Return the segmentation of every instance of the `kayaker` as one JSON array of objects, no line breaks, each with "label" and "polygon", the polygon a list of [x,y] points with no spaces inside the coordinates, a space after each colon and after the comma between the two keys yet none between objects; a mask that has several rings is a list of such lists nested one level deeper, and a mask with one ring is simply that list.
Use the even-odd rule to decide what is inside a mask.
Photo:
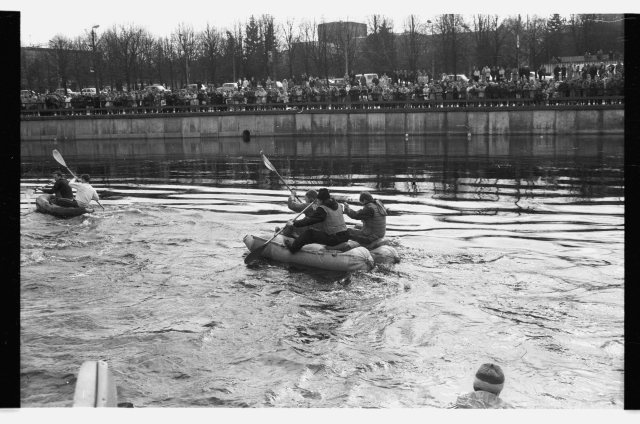
[{"label": "kayaker", "polygon": [[472,392],[459,396],[452,408],[465,409],[513,409],[513,407],[498,397],[504,386],[505,377],[501,368],[497,365],[490,363],[486,363],[481,366],[477,372],[473,384],[474,393]]},{"label": "kayaker", "polygon": [[346,224],[343,215],[342,207],[331,197],[328,189],[322,188],[318,192],[315,202],[317,206],[311,215],[301,220],[289,221],[286,226],[298,228],[316,224],[320,224],[321,230],[313,229],[309,229],[302,233],[295,241],[285,240],[285,245],[291,253],[295,253],[300,250],[303,246],[308,244],[317,243],[329,246],[334,246],[342,243],[348,241],[349,237]]},{"label": "kayaker", "polygon": [[344,202],[344,211],[350,218],[362,221],[362,228],[358,229],[348,228],[349,235],[349,239],[353,240],[364,246],[366,246],[375,241],[383,237],[386,233],[386,218],[388,211],[380,200],[375,200],[369,192],[363,190],[359,197],[359,202],[365,206],[358,211],[351,210],[348,205]]},{"label": "kayaker", "polygon": [[51,189],[41,188],[42,192],[49,194],[55,194],[55,199],[51,199],[50,203],[65,207],[77,207],[77,203],[73,199],[73,192],[67,179],[63,177],[62,172],[58,170],[51,172],[55,182]]},{"label": "kayaker", "polygon": [[[317,196],[317,192],[311,188],[304,194],[304,202],[300,202],[296,197],[297,194],[295,190],[291,190],[291,194],[287,203],[289,209],[300,214],[308,205],[316,200]],[[321,224],[315,224],[307,227],[294,228],[293,226],[287,226],[282,233],[284,236],[291,237],[297,237],[305,231],[311,228],[321,230]],[[311,208],[304,211],[306,217],[311,216],[317,207],[315,203]],[[281,229],[276,226],[276,233]]]},{"label": "kayaker", "polygon": [[76,189],[76,194],[75,199],[79,207],[89,208],[91,200],[99,201],[99,197],[96,191],[90,184],[90,178],[88,174],[82,174],[78,183],[75,177],[70,183],[69,181],[69,186]]}]

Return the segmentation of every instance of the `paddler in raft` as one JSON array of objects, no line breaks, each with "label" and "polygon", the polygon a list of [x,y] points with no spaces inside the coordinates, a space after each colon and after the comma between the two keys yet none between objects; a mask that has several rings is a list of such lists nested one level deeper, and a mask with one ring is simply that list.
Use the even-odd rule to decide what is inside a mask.
[{"label": "paddler in raft", "polygon": [[[295,190],[291,190],[291,194],[288,200],[287,205],[290,210],[300,213],[310,204],[316,200],[317,196],[317,192],[311,188],[305,194],[304,199],[304,203],[298,201]],[[281,234],[288,237],[297,237],[308,229],[314,229],[321,230],[321,224],[316,224],[306,227],[295,228],[292,226],[287,226]],[[304,211],[306,217],[311,216],[317,207],[315,203],[312,207]],[[275,231],[279,232],[281,228],[276,227]]]},{"label": "paddler in raft", "polygon": [[55,182],[51,189],[42,188],[41,191],[47,194],[55,194],[55,199],[51,199],[49,203],[64,207],[78,207],[77,202],[73,198],[73,193],[68,180],[63,175],[61,171],[58,170],[51,172]]},{"label": "paddler in raft", "polygon": [[343,215],[342,207],[331,197],[328,189],[322,188],[318,192],[315,202],[317,206],[311,215],[301,220],[291,221],[287,222],[287,227],[296,228],[304,227],[316,224],[320,224],[321,230],[311,228],[305,231],[296,239],[292,243],[289,239],[285,240],[285,245],[289,251],[293,254],[300,250],[304,245],[315,243],[322,244],[328,246],[335,246],[349,240],[349,235]]},{"label": "paddler in raft", "polygon": [[351,210],[346,202],[344,205],[344,211],[350,218],[362,221],[362,229],[348,229],[349,239],[358,242],[361,246],[366,246],[385,236],[386,232],[386,217],[389,213],[380,200],[375,200],[369,192],[363,190],[359,197],[359,203],[364,204],[363,208],[357,211]]},{"label": "paddler in raft", "polygon": [[90,184],[90,176],[87,174],[82,174],[78,183],[75,177],[72,181],[68,183],[71,188],[76,188],[76,192],[75,201],[80,207],[89,208],[91,200],[96,200],[94,201],[99,202],[99,197],[96,191]]}]

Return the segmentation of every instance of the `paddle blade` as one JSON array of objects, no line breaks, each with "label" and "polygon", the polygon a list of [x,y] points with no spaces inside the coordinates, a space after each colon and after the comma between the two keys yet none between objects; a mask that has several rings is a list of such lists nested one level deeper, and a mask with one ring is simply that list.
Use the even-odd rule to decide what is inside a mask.
[{"label": "paddle blade", "polygon": [[244,260],[244,264],[249,264],[259,258],[262,253],[266,248],[269,243],[269,241],[252,251]]},{"label": "paddle blade", "polygon": [[54,149],[52,153],[55,160],[60,164],[65,167],[67,167],[65,162],[62,156],[58,151]]},{"label": "paddle blade", "polygon": [[275,168],[271,163],[266,157],[263,153],[263,151],[260,152],[260,153],[264,162],[266,167],[271,170],[275,172],[277,172]]}]

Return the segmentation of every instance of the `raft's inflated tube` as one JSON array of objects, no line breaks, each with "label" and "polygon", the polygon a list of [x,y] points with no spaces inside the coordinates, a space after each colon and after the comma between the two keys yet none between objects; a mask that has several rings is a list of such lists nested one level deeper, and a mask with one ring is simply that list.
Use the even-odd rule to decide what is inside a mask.
[{"label": "raft's inflated tube", "polygon": [[370,251],[375,263],[385,263],[392,264],[400,262],[400,258],[398,253],[396,249],[390,246],[382,246],[374,249]]},{"label": "raft's inflated tube", "polygon": [[[319,244],[311,244],[303,246],[301,250],[292,255],[284,245],[285,236],[279,235],[265,248],[261,255],[283,262],[291,263],[338,271],[349,271],[364,270],[369,271],[374,267],[375,263],[373,257],[367,249],[363,247],[356,247],[345,252],[332,251]],[[250,251],[254,250],[265,243],[271,237],[262,237],[250,235],[244,236],[244,242]]]},{"label": "raft's inflated tube", "polygon": [[37,211],[53,215],[58,217],[65,218],[73,217],[89,213],[93,213],[95,209],[80,207],[63,207],[49,203],[51,199],[55,198],[55,195],[51,194],[43,194],[36,199],[36,207]]}]

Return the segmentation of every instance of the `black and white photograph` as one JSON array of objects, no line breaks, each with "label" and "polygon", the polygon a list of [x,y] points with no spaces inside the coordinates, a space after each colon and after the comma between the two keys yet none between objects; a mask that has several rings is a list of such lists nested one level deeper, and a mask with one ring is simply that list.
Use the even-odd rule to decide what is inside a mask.
[{"label": "black and white photograph", "polygon": [[191,409],[209,421],[219,416],[209,408],[227,409],[225,422],[242,408],[292,412],[309,421],[318,413],[344,411],[359,422],[376,410],[389,419],[429,420],[430,409],[446,420],[463,420],[457,409],[499,409],[556,411],[597,410],[622,421],[631,418],[625,404],[625,54],[629,47],[624,13],[571,13],[571,4],[446,4],[375,2],[145,2],[5,1],[2,9],[20,12],[19,217],[19,408],[54,411],[85,407],[149,409]]}]

